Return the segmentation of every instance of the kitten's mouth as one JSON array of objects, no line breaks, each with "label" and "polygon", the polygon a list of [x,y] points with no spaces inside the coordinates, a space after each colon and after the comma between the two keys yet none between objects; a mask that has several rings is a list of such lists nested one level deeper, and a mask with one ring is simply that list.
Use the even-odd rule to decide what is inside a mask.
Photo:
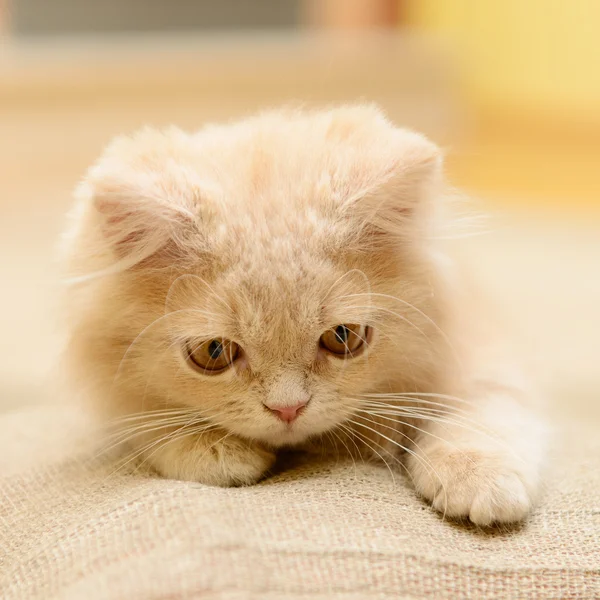
[{"label": "kitten's mouth", "polygon": [[265,443],[275,448],[280,447],[293,447],[303,444],[313,437],[318,436],[322,434],[333,427],[337,424],[337,420],[328,415],[316,416],[307,408],[303,408],[294,419],[287,421],[280,418],[272,414],[273,419],[270,419],[271,425],[253,433],[254,439],[260,439]]}]

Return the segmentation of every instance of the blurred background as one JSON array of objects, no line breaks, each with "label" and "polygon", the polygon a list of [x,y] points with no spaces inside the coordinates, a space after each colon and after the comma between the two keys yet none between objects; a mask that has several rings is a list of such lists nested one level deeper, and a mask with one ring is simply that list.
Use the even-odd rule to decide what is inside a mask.
[{"label": "blurred background", "polygon": [[247,115],[257,109],[291,102],[311,105],[364,100],[378,102],[397,123],[424,131],[446,150],[448,179],[471,197],[477,209],[490,213],[486,234],[465,240],[480,276],[500,295],[521,334],[520,339],[547,391],[551,412],[600,418],[600,32],[600,1],[589,0],[218,0],[0,0],[0,369],[0,410],[44,399],[46,378],[61,345],[54,315],[58,285],[53,253],[76,182],[112,136],[149,124],[197,128],[207,121]]}]

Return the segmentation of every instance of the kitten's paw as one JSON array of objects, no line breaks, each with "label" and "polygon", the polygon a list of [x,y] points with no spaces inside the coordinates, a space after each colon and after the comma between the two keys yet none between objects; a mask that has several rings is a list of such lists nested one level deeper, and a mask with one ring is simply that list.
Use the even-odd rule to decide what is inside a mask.
[{"label": "kitten's paw", "polygon": [[264,477],[275,462],[275,454],[260,446],[231,435],[224,437],[216,432],[211,435],[203,434],[198,438],[185,439],[167,446],[151,459],[155,467],[165,477],[203,483],[223,487],[241,486],[254,484]]},{"label": "kitten's paw", "polygon": [[[516,457],[476,450],[467,450],[461,451],[443,446],[434,449],[419,457],[423,463],[414,456],[410,457],[409,465],[417,491],[430,501],[437,510],[449,517],[468,518],[477,525],[486,526],[496,523],[508,523],[520,521],[529,513],[532,505],[531,491],[535,486]],[[424,463],[429,463],[428,469]]]},{"label": "kitten's paw", "polygon": [[225,487],[233,486],[250,485],[256,483],[265,476],[267,472],[274,464],[276,457],[274,453],[267,450],[257,444],[251,444],[237,438],[231,437],[216,445],[211,451],[214,461],[208,483]]}]

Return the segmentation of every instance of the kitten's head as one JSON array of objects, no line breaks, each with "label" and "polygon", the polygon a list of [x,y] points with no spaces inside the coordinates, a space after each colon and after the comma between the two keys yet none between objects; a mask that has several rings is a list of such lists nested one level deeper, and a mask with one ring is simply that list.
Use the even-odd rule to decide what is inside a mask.
[{"label": "kitten's head", "polygon": [[73,351],[87,380],[99,385],[100,401],[123,413],[175,406],[195,407],[211,421],[236,434],[278,446],[297,443],[342,423],[362,403],[361,395],[401,385],[416,389],[434,377],[440,350],[435,325],[440,308],[433,289],[436,273],[429,246],[429,230],[440,162],[437,148],[419,135],[393,127],[374,107],[344,107],[324,112],[273,112],[227,126],[210,126],[191,136],[178,130],[148,131],[114,141],[80,188],[76,223],[71,244],[71,265],[80,277],[73,294]]}]

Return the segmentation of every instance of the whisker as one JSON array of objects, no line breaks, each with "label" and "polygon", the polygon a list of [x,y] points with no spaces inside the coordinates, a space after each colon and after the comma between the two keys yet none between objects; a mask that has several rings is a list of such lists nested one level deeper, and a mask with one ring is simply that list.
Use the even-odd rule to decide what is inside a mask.
[{"label": "whisker", "polygon": [[344,431],[356,449],[358,458],[362,459],[364,464],[364,459],[360,450],[354,439],[355,432],[348,426],[343,423],[339,423],[338,426],[340,428]]},{"label": "whisker", "polygon": [[[432,407],[446,410],[455,414],[472,415],[474,411],[454,406],[450,404],[437,402],[419,398],[415,396],[408,396],[404,397],[396,394],[393,398],[378,399],[367,396],[362,397],[369,403],[388,408],[401,408],[405,407],[407,402],[413,403],[412,406],[426,405],[424,407]],[[396,404],[389,403],[390,400],[395,400],[399,402]],[[418,405],[413,404],[418,402]]]},{"label": "whisker", "polygon": [[478,404],[472,400],[468,400],[464,398],[446,394],[435,393],[425,392],[402,392],[400,393],[381,393],[365,394],[365,396],[374,397],[392,397],[400,395],[401,396],[431,397],[455,401],[470,405],[476,406]]},{"label": "whisker", "polygon": [[[401,432],[395,430],[396,432],[401,434],[412,442],[423,453],[423,457],[414,454],[415,458],[423,465],[431,477],[431,471],[433,470],[437,477],[444,492],[445,497],[446,495],[446,489],[439,475],[428,460],[426,453],[407,436]],[[388,450],[374,440],[370,440],[379,447],[402,467],[415,485],[414,477],[406,465],[396,457]],[[360,436],[362,440],[371,450],[375,451],[368,443],[368,438],[358,432],[353,432]],[[409,449],[400,444],[396,444],[407,452],[412,453]],[[389,440],[389,438],[379,432],[375,432],[379,435]],[[356,425],[361,425],[358,423],[353,423]],[[377,453],[380,457],[382,456],[378,453]],[[374,423],[380,425],[382,424]]]},{"label": "whisker", "polygon": [[466,416],[471,413],[464,411],[454,411],[451,407],[447,408],[437,408],[426,406],[424,407],[416,405],[388,405],[383,403],[371,402],[365,402],[361,405],[377,409],[384,412],[388,412],[391,414],[411,414],[416,412],[423,415],[428,415],[432,417],[451,417],[457,420],[456,422],[471,423],[485,428],[479,421]]},{"label": "whisker", "polygon": [[356,466],[356,462],[354,457],[348,446],[346,444],[341,435],[340,435],[333,429],[332,431],[331,429],[331,434],[337,438],[344,447],[348,453],[353,462],[355,478],[356,480],[357,475]]},{"label": "whisker", "polygon": [[222,442],[226,439],[232,435],[232,432],[226,432],[222,437],[218,439],[213,443],[198,457],[197,462],[198,463],[200,463],[203,458],[218,444]]},{"label": "whisker", "polygon": [[152,328],[167,319],[175,316],[181,313],[198,312],[203,312],[198,309],[178,309],[180,310],[173,311],[163,315],[155,319],[149,324],[143,328],[141,332],[134,338],[127,348],[117,367],[113,381],[113,387],[120,374],[123,364],[131,351],[140,338]]},{"label": "whisker", "polygon": [[371,305],[367,306],[353,306],[353,308],[362,309],[372,309],[389,313],[410,325],[428,340],[432,345],[433,343],[427,334],[419,327],[414,323],[407,318],[392,310],[385,307],[380,306],[376,305]]},{"label": "whisker", "polygon": [[[155,449],[143,459],[141,463],[136,468],[136,470],[140,468],[144,464],[153,456],[166,445],[173,442],[192,435],[198,435],[199,439],[204,434],[219,428],[215,424],[204,428],[183,432],[186,426],[182,427],[177,435],[173,434],[162,440],[162,445]],[[152,446],[144,451],[147,453],[152,447]]]},{"label": "whisker", "polygon": [[[119,465],[116,470],[111,473],[109,477],[117,472],[159,444],[159,446],[150,456],[155,455],[153,454],[166,444],[186,436],[209,431],[218,427],[212,425],[192,430],[185,430],[193,424],[189,423],[178,428],[173,432],[167,434],[157,439],[151,441],[140,448],[136,448],[131,455],[124,457],[125,462]],[[146,462],[149,457],[148,457],[142,462]]]},{"label": "whisker", "polygon": [[346,272],[342,275],[332,284],[323,298],[322,302],[324,303],[327,299],[334,288],[337,285],[346,277],[354,273],[358,273],[363,277],[367,284],[369,291],[371,288],[370,282],[366,274],[362,270],[354,268]]},{"label": "whisker", "polygon": [[[431,421],[440,424],[444,424],[457,426],[482,436],[508,449],[511,449],[502,438],[486,427],[477,421],[467,418],[461,415],[453,415],[455,419],[450,419],[446,415],[424,414],[419,411],[419,407],[403,407],[381,408],[381,405],[365,403],[364,406],[368,407],[382,414],[413,418],[425,421]],[[468,424],[470,422],[478,427],[473,427]],[[426,432],[432,435],[431,432]],[[462,419],[461,421],[456,419]]]},{"label": "whisker", "polygon": [[173,408],[169,409],[160,409],[144,411],[128,414],[122,417],[117,417],[107,422],[107,425],[117,425],[122,422],[128,422],[136,420],[145,419],[156,417],[181,415],[187,413],[197,412],[197,409],[191,408],[185,408],[177,409]]},{"label": "whisker", "polygon": [[[397,429],[358,414],[356,416],[381,427],[384,427],[393,431],[403,436],[413,445],[426,457],[427,455],[421,446],[412,438],[405,433]],[[419,428],[414,425],[398,419],[396,418],[393,419],[382,415],[361,409],[357,409],[358,412],[369,414],[371,416],[377,417],[402,425],[415,429],[423,433],[428,433],[434,437],[437,437],[437,436]],[[411,450],[403,446],[400,446],[408,452],[412,454]],[[414,453],[415,458],[418,459],[420,458]],[[446,442],[447,441],[438,437],[442,441]]]},{"label": "whisker", "polygon": [[340,453],[339,448],[333,436],[331,431],[326,431],[325,434],[332,445],[335,448],[336,452],[336,468],[339,463],[340,459]]},{"label": "whisker", "polygon": [[382,449],[387,454],[405,469],[408,471],[407,467],[404,465],[386,449],[375,441],[376,440],[371,440],[364,435],[359,432],[354,432],[366,447],[377,455],[389,471],[392,481],[392,483],[395,487],[396,483],[394,473],[388,462],[384,458],[369,442],[372,442]]},{"label": "whisker", "polygon": [[[351,423],[365,428],[380,436],[388,441],[392,444],[414,456],[414,458],[424,465],[428,472],[430,467],[434,472],[446,496],[445,486],[442,479],[439,474],[434,468],[429,461],[429,467],[420,456],[410,449],[382,433],[367,425],[358,421],[350,420]],[[414,440],[410,441],[414,444]],[[377,423],[375,424],[379,425],[381,424]],[[401,433],[396,430],[397,433]],[[420,452],[423,452],[422,448]],[[424,455],[426,457],[425,452]]]},{"label": "whisker", "polygon": [[[148,433],[166,428],[170,429],[175,426],[175,430],[168,434],[151,440],[146,444],[140,447],[133,449],[132,453],[125,456],[122,460],[123,461],[111,475],[123,468],[128,464],[157,445],[156,451],[163,445],[171,440],[178,439],[187,435],[201,434],[225,425],[212,418],[204,417],[199,414],[197,410],[192,410],[184,409],[182,415],[161,420],[153,419],[147,424],[153,429],[144,431],[144,424],[138,434],[128,435],[114,443],[113,446],[123,444],[129,441],[136,435]],[[141,463],[143,464],[150,457],[148,457]],[[134,428],[140,426],[134,424]],[[149,455],[151,456],[156,452],[153,452]],[[189,430],[190,426],[194,429]],[[104,452],[109,451],[106,448]]]},{"label": "whisker", "polygon": [[[359,409],[359,412],[364,412],[372,416],[378,416],[386,420],[394,422],[405,426],[420,432],[420,433],[428,435],[451,446],[460,453],[464,453],[461,449],[454,445],[449,441],[428,431],[408,422],[381,415],[371,412]],[[399,431],[397,429],[370,419],[361,415],[355,415],[358,417],[401,434],[405,437],[422,452],[423,451],[414,439]],[[410,415],[404,415],[407,416],[410,418]]]},{"label": "whisker", "polygon": [[[107,453],[112,449],[117,446],[125,443],[140,435],[143,435],[182,424],[188,423],[188,417],[181,417],[181,418],[165,421],[158,424],[155,422],[137,426],[133,428],[117,432],[108,438],[106,441],[111,441],[110,445],[102,449],[101,454]],[[207,419],[194,420],[194,424],[200,424],[204,422],[211,422]]]},{"label": "whisker", "polygon": [[146,382],[142,396],[141,403],[143,409],[147,395],[150,382],[159,364],[162,360],[165,354],[170,351],[173,346],[180,344],[180,340],[175,340],[159,353],[156,359],[153,364],[150,372],[146,379]]},{"label": "whisker", "polygon": [[[382,395],[388,400],[397,400],[400,404],[390,404],[378,399],[379,395],[364,395],[361,397],[370,399],[365,404],[393,410],[400,410],[412,408],[420,410],[435,410],[428,407],[438,407],[448,414],[477,424],[483,426],[482,424],[475,420],[470,418],[473,414],[472,410],[460,408],[447,403],[442,403],[429,400],[410,395],[403,396],[398,394]],[[407,406],[405,402],[415,402],[426,405],[426,407],[416,406]]]},{"label": "whisker", "polygon": [[[462,367],[462,363],[456,350],[449,337],[432,318],[410,302],[388,294],[376,293],[370,293],[371,296],[380,297],[390,299],[401,303],[415,311],[432,325],[437,330],[453,353],[458,365]],[[366,294],[353,294],[348,297],[359,296],[363,296]]]},{"label": "whisker", "polygon": [[377,409],[386,414],[398,414],[402,416],[403,412],[406,416],[415,415],[425,420],[434,420],[445,423],[457,425],[467,429],[471,429],[470,425],[476,426],[478,432],[484,432],[492,434],[494,433],[479,421],[454,412],[436,408],[415,406],[403,406],[397,409],[387,408],[380,409],[380,405],[375,404],[365,403],[366,406]]},{"label": "whisker", "polygon": [[[127,424],[105,428],[105,434],[104,439],[108,439],[130,432],[134,432],[145,428],[164,425],[175,424],[181,421],[187,422],[191,418],[195,418],[193,414],[184,415],[175,416],[156,419],[140,420]],[[202,420],[204,418],[199,415],[197,415],[198,420]]]}]

